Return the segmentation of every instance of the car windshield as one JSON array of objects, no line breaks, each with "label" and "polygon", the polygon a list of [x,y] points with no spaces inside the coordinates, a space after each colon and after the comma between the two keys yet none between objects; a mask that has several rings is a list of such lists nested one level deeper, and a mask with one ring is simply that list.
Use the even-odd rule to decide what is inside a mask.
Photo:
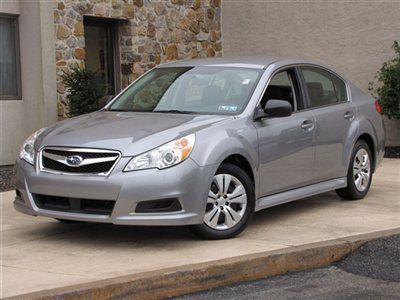
[{"label": "car windshield", "polygon": [[242,68],[214,67],[198,66],[200,67],[181,67],[157,68],[144,75],[119,96],[108,108],[110,111],[124,111],[169,113],[220,114],[234,115],[242,112],[246,106],[263,70]]}]

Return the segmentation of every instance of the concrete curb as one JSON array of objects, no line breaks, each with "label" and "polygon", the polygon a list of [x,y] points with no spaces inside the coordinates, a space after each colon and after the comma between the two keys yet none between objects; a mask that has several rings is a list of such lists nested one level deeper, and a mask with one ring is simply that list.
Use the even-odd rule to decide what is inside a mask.
[{"label": "concrete curb", "polygon": [[210,262],[129,275],[87,283],[47,290],[11,297],[5,299],[103,299],[120,298],[139,299],[157,299],[175,296],[245,281],[254,280],[281,274],[326,266],[341,259],[369,241],[384,237],[400,234],[400,228],[387,230],[298,246],[277,250],[236,257]]}]

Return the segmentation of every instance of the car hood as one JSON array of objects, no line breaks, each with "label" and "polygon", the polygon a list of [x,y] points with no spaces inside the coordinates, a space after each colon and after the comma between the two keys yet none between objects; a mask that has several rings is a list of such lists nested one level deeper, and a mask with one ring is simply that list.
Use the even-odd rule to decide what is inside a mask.
[{"label": "car hood", "polygon": [[78,147],[85,148],[96,148],[118,150],[125,156],[133,156],[149,150],[175,139],[209,127],[216,123],[233,118],[229,116],[201,115],[157,113],[115,112],[111,111],[100,111],[60,122],[45,130],[39,137],[35,145],[38,149],[44,146]]}]

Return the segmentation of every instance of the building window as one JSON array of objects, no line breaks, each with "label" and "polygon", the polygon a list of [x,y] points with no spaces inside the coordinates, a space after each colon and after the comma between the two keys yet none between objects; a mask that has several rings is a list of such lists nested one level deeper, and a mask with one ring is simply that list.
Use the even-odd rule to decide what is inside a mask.
[{"label": "building window", "polygon": [[21,100],[20,68],[19,39],[18,28],[18,23],[17,16],[11,15],[0,14],[0,41],[1,39],[0,48],[0,99],[5,100]]},{"label": "building window", "polygon": [[85,64],[87,69],[98,72],[103,82],[107,87],[107,95],[115,95],[119,90],[119,55],[117,43],[118,41],[118,23],[112,19],[91,17],[85,16],[84,22],[85,42],[86,53]]}]

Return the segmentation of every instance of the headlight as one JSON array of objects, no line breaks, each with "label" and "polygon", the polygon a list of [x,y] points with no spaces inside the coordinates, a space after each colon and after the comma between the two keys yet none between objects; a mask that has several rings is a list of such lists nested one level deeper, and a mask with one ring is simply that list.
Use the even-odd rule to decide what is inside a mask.
[{"label": "headlight", "polygon": [[33,165],[34,165],[35,152],[34,145],[36,138],[47,128],[42,128],[35,132],[26,139],[21,148],[19,156],[20,158]]},{"label": "headlight", "polygon": [[194,133],[189,135],[181,138],[163,145],[157,148],[132,158],[126,166],[124,171],[130,171],[146,169],[153,168],[163,169],[177,164],[183,161],[188,158],[193,148],[195,141],[195,137]]}]

